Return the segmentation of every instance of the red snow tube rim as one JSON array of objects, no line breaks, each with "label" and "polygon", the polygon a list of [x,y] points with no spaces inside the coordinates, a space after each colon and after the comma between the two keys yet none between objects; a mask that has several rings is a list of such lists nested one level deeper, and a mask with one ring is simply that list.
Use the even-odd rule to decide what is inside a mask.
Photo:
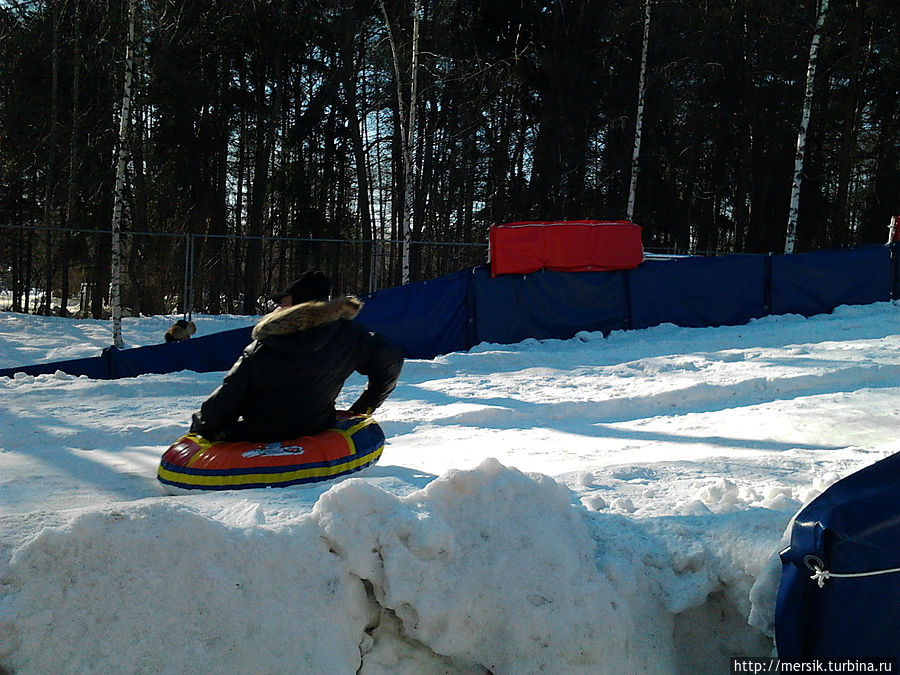
[{"label": "red snow tube rim", "polygon": [[261,442],[211,441],[197,434],[188,433],[178,439],[163,453],[156,477],[167,491],[173,494],[198,491],[214,491],[271,487],[284,487],[329,481],[358,472],[379,460],[385,443],[384,433],[374,419],[366,415],[340,415],[334,427],[319,434],[299,437],[278,442]]}]

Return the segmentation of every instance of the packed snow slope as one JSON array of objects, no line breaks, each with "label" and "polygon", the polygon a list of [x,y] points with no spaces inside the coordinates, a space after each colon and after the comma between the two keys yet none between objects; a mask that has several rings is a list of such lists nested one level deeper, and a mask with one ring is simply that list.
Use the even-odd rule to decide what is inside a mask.
[{"label": "packed snow slope", "polygon": [[[727,673],[730,656],[770,656],[779,549],[792,515],[833,481],[900,449],[900,306],[881,303],[814,317],[768,317],[744,326],[688,329],[666,325],[642,331],[580,334],[571,340],[481,346],[428,361],[407,361],[397,390],[377,415],[390,441],[378,466],[335,485],[168,496],[154,477],[160,455],[186,428],[191,413],[220,382],[222,374],[185,372],[105,382],[57,375],[0,379],[0,668],[5,673],[335,673],[423,675],[442,673]],[[108,322],[0,314],[0,367],[96,355],[110,341]],[[130,347],[159,342],[173,316],[124,319],[124,338]],[[200,335],[249,324],[255,317],[195,317]],[[354,400],[364,381],[355,375],[341,396],[344,406]]]}]

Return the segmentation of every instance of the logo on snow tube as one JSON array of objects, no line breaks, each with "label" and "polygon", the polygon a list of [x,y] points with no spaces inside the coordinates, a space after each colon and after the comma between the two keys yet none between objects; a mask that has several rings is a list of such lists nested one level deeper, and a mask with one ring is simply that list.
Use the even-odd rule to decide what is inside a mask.
[{"label": "logo on snow tube", "polygon": [[297,455],[304,453],[304,448],[299,445],[284,445],[280,442],[267,443],[265,447],[252,450],[242,453],[242,457],[248,458],[264,456]]}]

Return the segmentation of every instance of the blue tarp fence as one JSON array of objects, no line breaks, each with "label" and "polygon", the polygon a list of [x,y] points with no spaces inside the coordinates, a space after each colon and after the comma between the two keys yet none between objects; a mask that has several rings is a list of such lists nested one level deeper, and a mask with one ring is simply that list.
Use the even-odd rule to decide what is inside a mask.
[{"label": "blue tarp fence", "polygon": [[[362,298],[365,305],[357,320],[371,330],[382,332],[402,346],[407,358],[429,358],[456,351],[464,351],[479,343],[514,343],[527,339],[568,339],[579,332],[645,328],[665,323],[688,327],[739,325],[766,315],[794,313],[809,316],[829,312],[841,305],[866,304],[900,298],[899,244],[889,246],[876,245],[780,256],[735,254],[721,257],[692,257],[669,259],[647,259],[638,268],[625,271],[568,273],[544,270],[525,275],[503,275],[492,278],[488,265],[466,269],[428,281],[386,289]],[[241,328],[182,341],[120,350],[109,346],[100,356],[2,369],[0,376],[12,376],[19,371],[32,375],[60,372],[103,379],[188,370],[199,372],[228,370],[250,339],[250,328]]]}]

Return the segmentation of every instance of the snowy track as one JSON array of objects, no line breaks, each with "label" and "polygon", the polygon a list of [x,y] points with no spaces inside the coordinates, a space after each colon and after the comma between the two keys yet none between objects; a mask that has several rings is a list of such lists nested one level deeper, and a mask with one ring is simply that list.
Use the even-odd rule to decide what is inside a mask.
[{"label": "snowy track", "polygon": [[[771,317],[738,327],[683,329],[670,326],[603,336],[587,332],[571,340],[480,346],[467,353],[407,363],[398,389],[377,416],[390,440],[381,462],[359,478],[330,486],[165,497],[154,476],[161,450],[184,430],[191,413],[222,378],[220,373],[155,375],[105,382],[62,375],[0,379],[0,666],[15,673],[117,672],[502,673],[719,673],[731,655],[768,655],[777,565],[768,565],[795,510],[837,479],[900,448],[900,307],[882,303],[812,318]],[[0,314],[0,366],[94,355],[104,346],[106,324]],[[168,318],[126,319],[125,339],[133,346],[157,342]],[[246,317],[202,318],[200,333],[246,325]],[[363,380],[349,382],[343,402],[353,400]]]}]

